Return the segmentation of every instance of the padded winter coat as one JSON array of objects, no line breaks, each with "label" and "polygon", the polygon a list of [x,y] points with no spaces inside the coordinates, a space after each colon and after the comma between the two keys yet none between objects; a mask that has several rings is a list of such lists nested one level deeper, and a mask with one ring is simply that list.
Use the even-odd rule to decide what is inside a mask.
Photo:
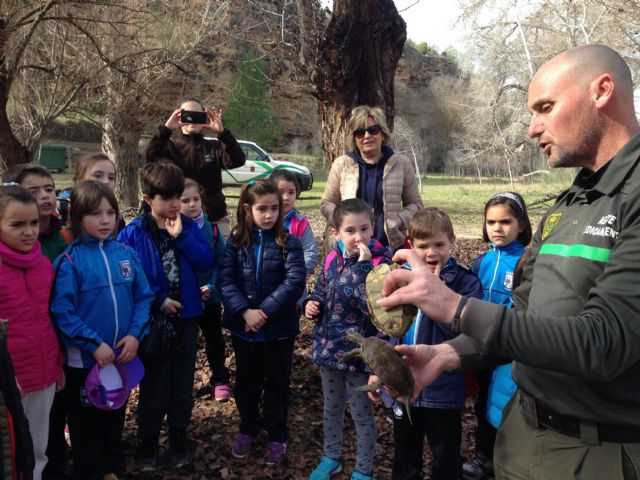
[{"label": "padded winter coat", "polygon": [[49,387],[57,381],[61,373],[62,358],[56,333],[49,312],[49,304],[51,288],[53,281],[53,268],[51,262],[42,254],[40,242],[36,241],[32,250],[26,254],[17,252],[0,242],[0,288],[2,292],[2,300],[0,304],[0,318],[8,320],[7,344],[17,379],[25,393],[41,390]]},{"label": "padded winter coat", "polygon": [[[296,303],[302,294],[305,284],[305,265],[303,251],[299,239],[289,235],[283,248],[278,245],[272,232],[256,229],[253,234],[253,243],[250,248],[244,245],[237,247],[231,237],[227,243],[219,274],[218,284],[224,307],[224,312],[222,325],[235,335],[252,340],[261,337],[266,341],[295,336],[299,333],[299,320]],[[267,314],[268,318],[264,326],[257,332],[245,332],[243,314],[248,309],[261,309]]]},{"label": "padded winter coat", "polygon": [[[422,208],[422,201],[417,185],[414,167],[406,156],[394,153],[387,161],[384,167],[382,183],[383,195],[384,230],[390,246],[394,249],[400,248],[405,243],[409,223],[413,215]],[[329,224],[332,224],[332,216],[335,208],[340,201],[357,197],[359,182],[359,168],[357,162],[347,154],[335,159],[331,167],[320,205],[321,212]]]}]

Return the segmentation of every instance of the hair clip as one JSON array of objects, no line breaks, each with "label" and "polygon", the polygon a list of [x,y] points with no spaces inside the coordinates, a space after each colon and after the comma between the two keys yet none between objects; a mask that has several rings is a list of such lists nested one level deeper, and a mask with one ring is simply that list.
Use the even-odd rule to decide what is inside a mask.
[{"label": "hair clip", "polygon": [[250,180],[248,183],[249,186],[253,186],[255,183],[255,181],[254,180]]},{"label": "hair clip", "polygon": [[19,184],[15,182],[7,182],[2,184],[3,187],[15,186],[19,186]]}]

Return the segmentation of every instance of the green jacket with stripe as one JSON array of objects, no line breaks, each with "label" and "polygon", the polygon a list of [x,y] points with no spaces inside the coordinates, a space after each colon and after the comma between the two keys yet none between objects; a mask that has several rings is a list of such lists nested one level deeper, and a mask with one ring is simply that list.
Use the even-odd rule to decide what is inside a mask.
[{"label": "green jacket with stripe", "polygon": [[451,342],[462,358],[463,368],[477,364],[484,354],[497,354],[515,360],[513,375],[518,385],[546,406],[560,413],[599,424],[640,426],[640,167],[640,134],[636,134],[607,165],[596,172],[581,170],[570,188],[561,194],[540,223],[532,243],[532,256],[524,268],[522,284],[514,293],[515,310],[471,299],[460,322],[461,336]]}]

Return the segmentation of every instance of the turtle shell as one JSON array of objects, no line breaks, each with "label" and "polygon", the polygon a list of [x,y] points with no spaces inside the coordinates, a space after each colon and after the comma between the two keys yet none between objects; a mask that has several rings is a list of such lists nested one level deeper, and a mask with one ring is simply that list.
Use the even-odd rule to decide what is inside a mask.
[{"label": "turtle shell", "polygon": [[[377,301],[383,298],[382,287],[385,278],[392,270],[402,268],[396,264],[379,264],[370,271],[367,276],[366,281],[367,302],[372,322],[378,330],[389,336],[401,337],[406,333],[417,313],[417,309],[412,305],[404,305],[395,307],[390,310],[385,310],[377,305]],[[400,284],[398,288],[404,285]]]}]

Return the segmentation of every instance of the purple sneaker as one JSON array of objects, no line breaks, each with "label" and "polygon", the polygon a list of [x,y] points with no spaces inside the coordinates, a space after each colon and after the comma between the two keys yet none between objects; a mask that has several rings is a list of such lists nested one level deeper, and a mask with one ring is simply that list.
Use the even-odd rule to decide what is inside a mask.
[{"label": "purple sneaker", "polygon": [[219,402],[223,402],[228,401],[232,394],[231,388],[229,384],[219,384],[214,387],[214,396],[215,400]]},{"label": "purple sneaker", "polygon": [[277,463],[283,456],[286,452],[287,444],[285,443],[269,441],[266,446],[265,463],[268,465],[273,465]]},{"label": "purple sneaker", "polygon": [[243,434],[239,434],[236,438],[232,449],[232,453],[233,457],[238,458],[245,458],[251,452],[254,442],[254,438],[248,435]]}]

